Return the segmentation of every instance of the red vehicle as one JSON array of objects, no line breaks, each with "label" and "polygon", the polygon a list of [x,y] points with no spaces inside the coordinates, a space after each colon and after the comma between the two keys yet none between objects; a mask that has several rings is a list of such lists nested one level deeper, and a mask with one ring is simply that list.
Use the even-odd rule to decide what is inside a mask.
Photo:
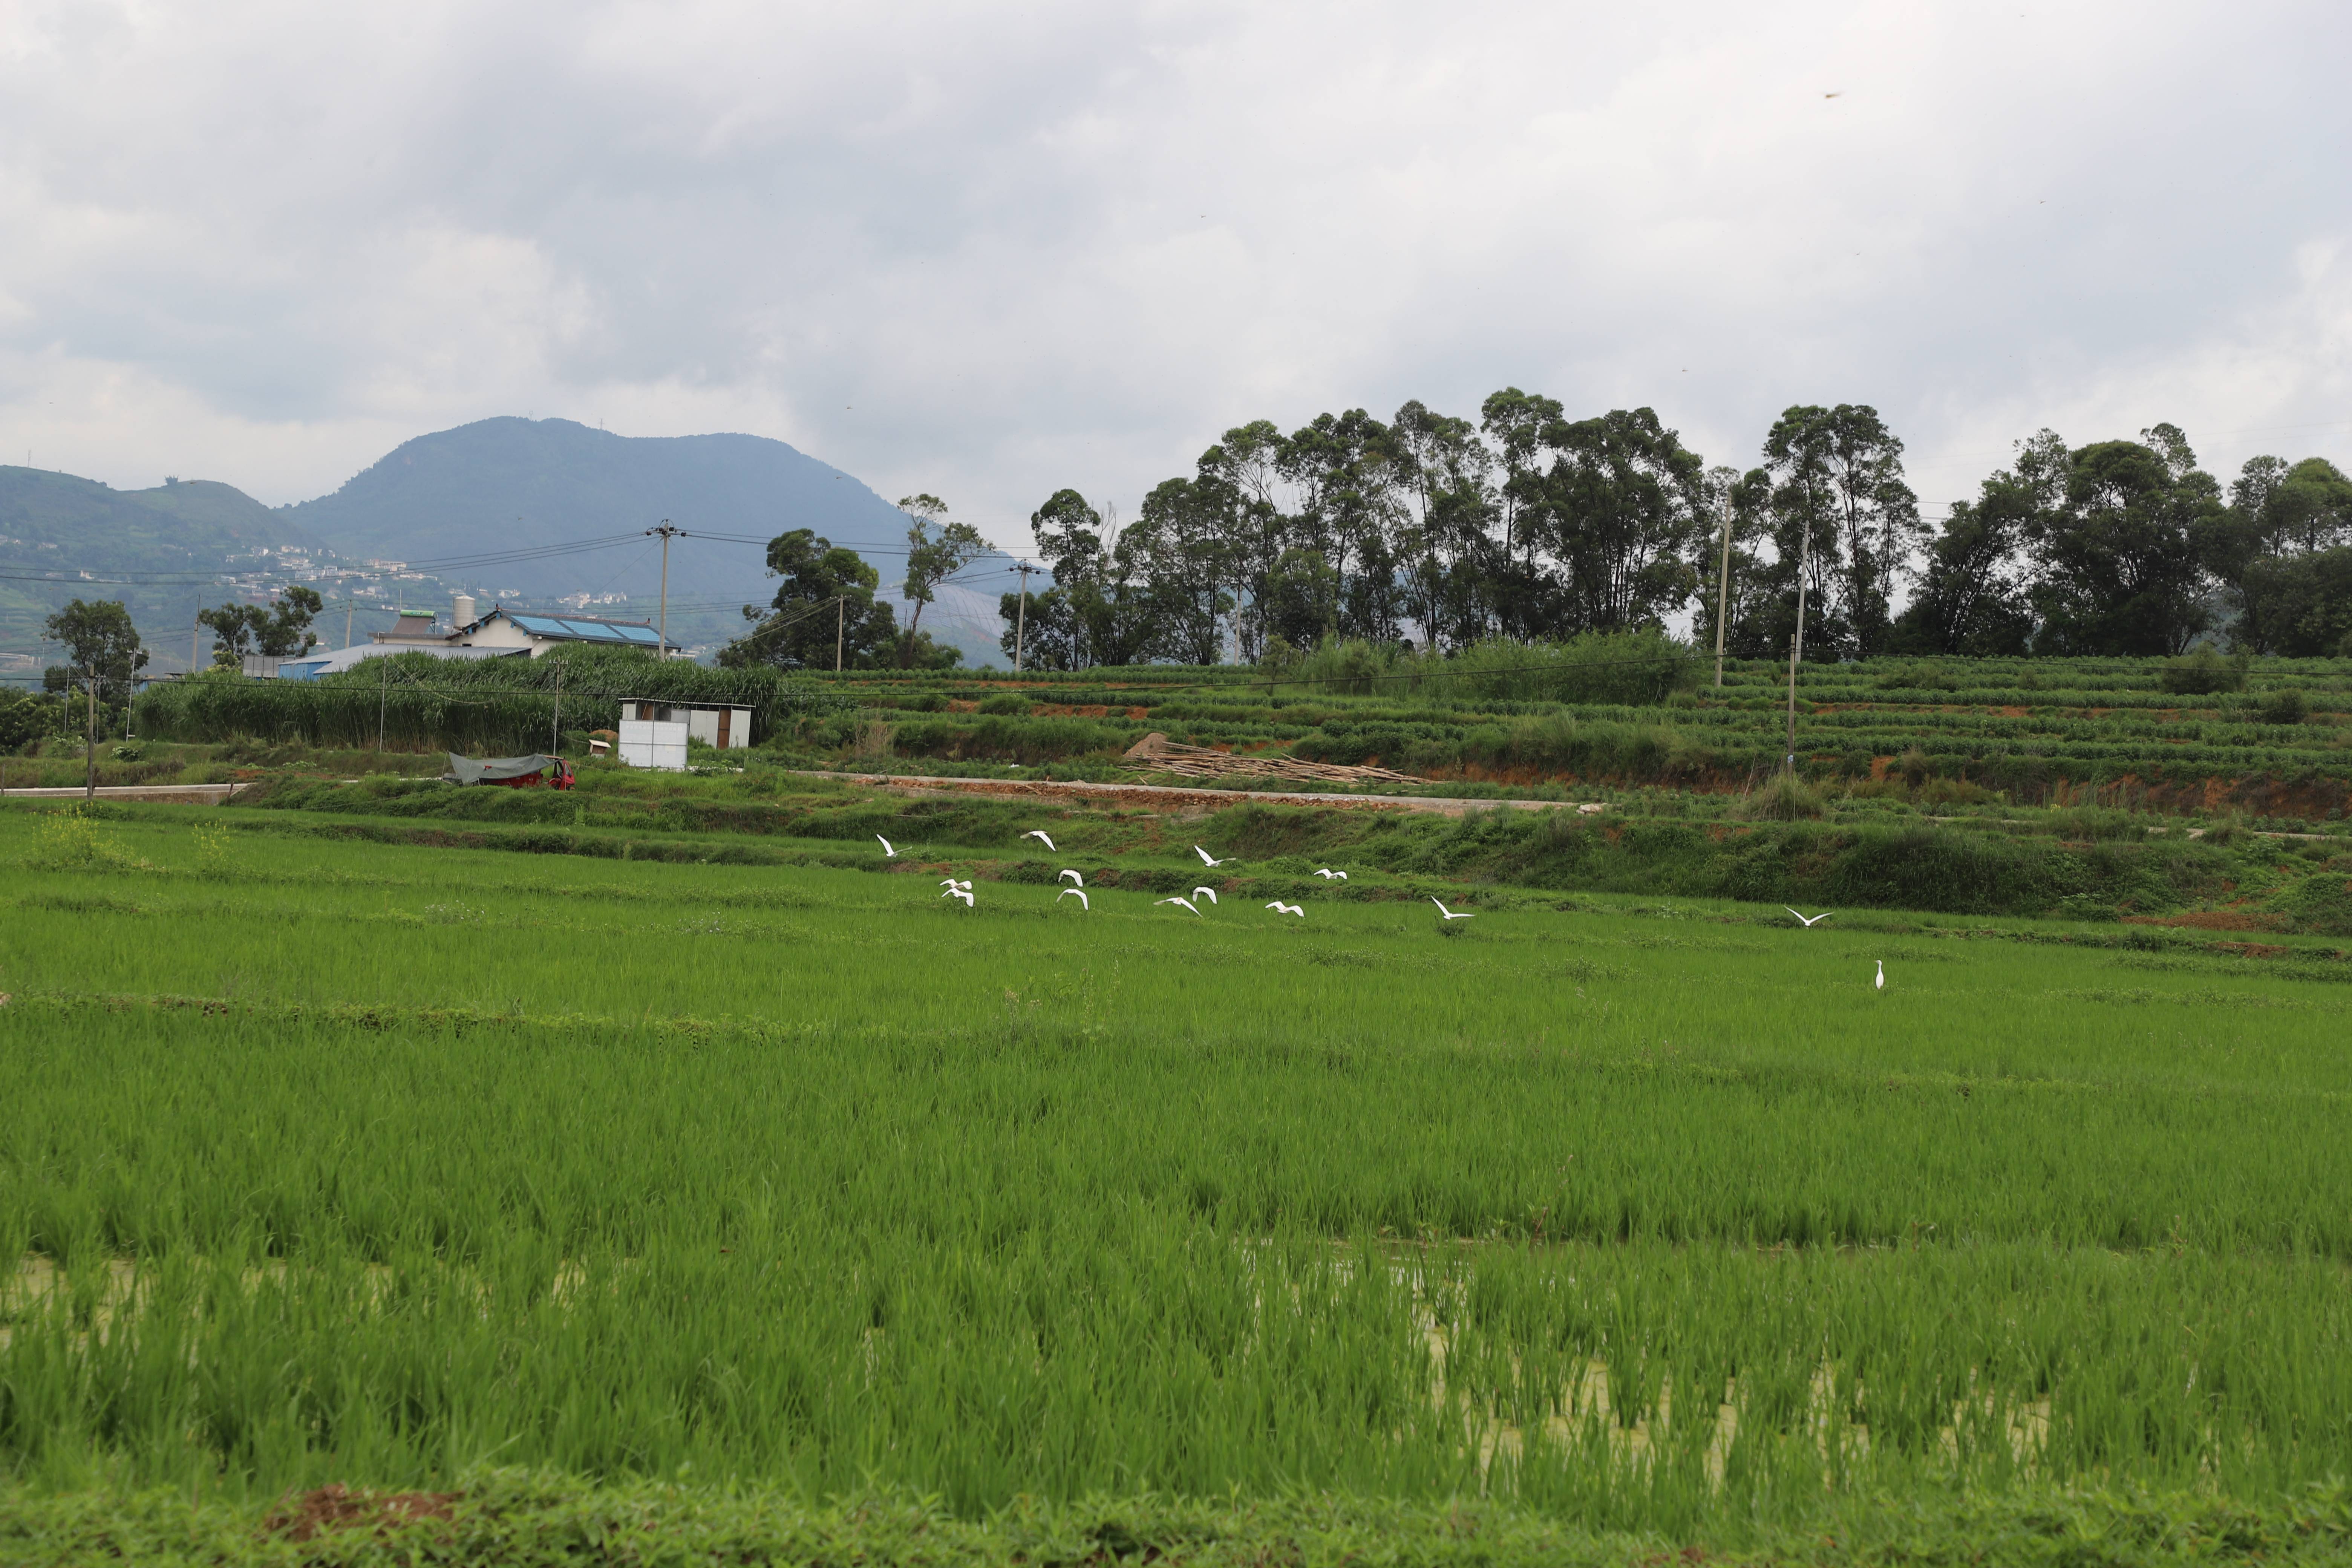
[{"label": "red vehicle", "polygon": [[471,759],[450,753],[450,770],[443,775],[444,781],[464,785],[494,784],[515,788],[544,787],[567,791],[574,786],[574,770],[565,759],[542,755],[492,759]]},{"label": "red vehicle", "polygon": [[567,791],[574,786],[574,773],[572,765],[562,759],[550,759],[551,765],[541,771],[508,778],[482,780],[486,784],[497,784],[514,788],[545,787]]}]

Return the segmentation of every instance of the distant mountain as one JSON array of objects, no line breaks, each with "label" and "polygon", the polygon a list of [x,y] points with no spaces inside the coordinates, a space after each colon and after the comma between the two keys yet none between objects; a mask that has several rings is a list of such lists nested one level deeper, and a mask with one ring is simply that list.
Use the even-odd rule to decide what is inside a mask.
[{"label": "distant mountain", "polygon": [[[225,483],[175,480],[151,489],[119,491],[96,481],[51,471],[0,466],[0,662],[35,654],[40,621],[74,597],[122,599],[143,627],[188,627],[196,608],[238,596],[234,585],[219,581],[223,574],[267,569],[282,552],[299,563],[320,549],[319,541],[299,524]],[[176,631],[163,635],[164,648],[185,646],[186,638]],[[129,584],[100,581],[114,576],[142,579]]]},{"label": "distant mountain", "polygon": [[13,562],[32,553],[61,552],[77,570],[136,569],[147,572],[207,568],[226,557],[264,547],[320,547],[320,540],[298,521],[222,482],[173,480],[154,489],[122,491],[76,476],[18,467],[0,467],[0,550]]},{"label": "distant mountain", "polygon": [[[707,651],[745,629],[740,606],[769,600],[776,584],[764,573],[764,541],[798,526],[867,553],[889,593],[902,573],[906,516],[860,481],[780,441],[741,434],[629,438],[564,420],[499,417],[408,440],[326,497],[270,510],[226,484],[189,480],[134,492],[41,469],[0,468],[0,661],[33,651],[39,619],[74,595],[125,599],[165,669],[184,664],[194,609],[239,597],[263,598],[290,582],[317,586],[331,603],[319,628],[332,647],[388,625],[397,604],[447,610],[452,590],[523,608],[578,607],[646,621],[659,614],[660,550],[643,531],[666,520],[688,532],[670,547],[668,631],[686,647]],[[996,600],[1011,574],[984,565],[942,589],[923,616],[924,629],[965,649],[967,663],[999,662]],[[62,570],[92,577],[189,574],[184,582],[123,584],[10,581]],[[566,545],[616,536],[614,546],[571,552]],[[368,568],[369,561],[413,563],[397,574]],[[513,552],[530,557],[496,563],[482,558]]]},{"label": "distant mountain", "polygon": [[[765,538],[806,526],[843,545],[899,545],[907,521],[893,505],[855,479],[779,441],[744,434],[633,438],[561,420],[499,416],[406,441],[330,495],[285,509],[280,514],[348,557],[429,560],[551,547],[589,538],[637,533],[666,520],[679,528]],[[657,589],[658,549],[646,541],[617,548],[442,573],[495,596],[506,587],[539,598],[622,590],[640,598]],[[671,548],[670,587],[677,603],[742,595],[762,569],[762,547],[688,540]]]}]

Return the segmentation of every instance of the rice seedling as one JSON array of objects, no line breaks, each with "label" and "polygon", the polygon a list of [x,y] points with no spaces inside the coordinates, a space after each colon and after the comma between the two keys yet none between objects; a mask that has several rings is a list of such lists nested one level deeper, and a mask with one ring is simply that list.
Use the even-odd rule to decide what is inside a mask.
[{"label": "rice seedling", "polygon": [[[2210,1495],[2280,1510],[2352,1463],[2352,1068],[2338,1046],[2352,995],[2306,945],[2308,977],[2202,948],[2167,969],[2134,949],[1896,923],[1755,924],[1736,905],[1492,898],[1453,931],[1360,868],[1344,893],[1299,871],[1305,921],[1233,897],[1171,921],[1146,879],[1084,858],[1090,914],[1055,916],[1056,876],[994,877],[974,910],[938,905],[936,879],[978,873],[932,843],[892,875],[863,843],[857,866],[673,864],[237,832],[230,880],[168,814],[108,820],[120,858],[44,859],[37,814],[0,811],[0,1470],[41,1494],[129,1480],[265,1498],[328,1481],[435,1489],[501,1464],[617,1485],[689,1473],[818,1503],[876,1487],[925,1495],[956,1519],[1105,1496],[1273,1500],[1315,1491],[1458,1508],[1466,1499],[1664,1541],[1769,1540],[1872,1508],[2061,1499],[2081,1486]],[[1204,877],[1188,835],[1166,858]]]}]

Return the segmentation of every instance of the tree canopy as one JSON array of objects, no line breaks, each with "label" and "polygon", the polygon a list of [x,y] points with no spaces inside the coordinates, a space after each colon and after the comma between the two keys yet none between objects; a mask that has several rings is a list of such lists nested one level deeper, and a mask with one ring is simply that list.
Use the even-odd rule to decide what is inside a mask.
[{"label": "tree canopy", "polygon": [[783,579],[768,606],[746,605],[742,612],[753,629],[721,649],[717,661],[727,668],[765,665],[780,668],[877,668],[895,659],[898,637],[893,607],[875,599],[880,574],[856,552],[803,528],[772,539],[766,552],[767,572]]},{"label": "tree canopy", "polygon": [[199,612],[197,621],[215,634],[214,665],[235,668],[249,655],[284,658],[298,657],[317,646],[319,638],[310,629],[311,621],[323,606],[323,600],[314,588],[290,585],[269,606],[235,603]]},{"label": "tree canopy", "polygon": [[120,601],[87,602],[77,598],[45,619],[44,637],[65,646],[68,663],[47,670],[45,683],[52,689],[65,689],[94,675],[100,692],[118,698],[127,697],[138,670],[144,668],[149,659],[127,606]]}]

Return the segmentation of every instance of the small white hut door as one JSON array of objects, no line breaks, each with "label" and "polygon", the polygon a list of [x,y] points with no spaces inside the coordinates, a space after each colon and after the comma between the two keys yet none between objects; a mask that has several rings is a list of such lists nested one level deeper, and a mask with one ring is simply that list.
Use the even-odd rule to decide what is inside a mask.
[{"label": "small white hut door", "polygon": [[722,709],[719,712],[718,720],[718,730],[717,749],[722,750],[729,749],[730,744],[730,730],[732,712],[731,709]]}]

